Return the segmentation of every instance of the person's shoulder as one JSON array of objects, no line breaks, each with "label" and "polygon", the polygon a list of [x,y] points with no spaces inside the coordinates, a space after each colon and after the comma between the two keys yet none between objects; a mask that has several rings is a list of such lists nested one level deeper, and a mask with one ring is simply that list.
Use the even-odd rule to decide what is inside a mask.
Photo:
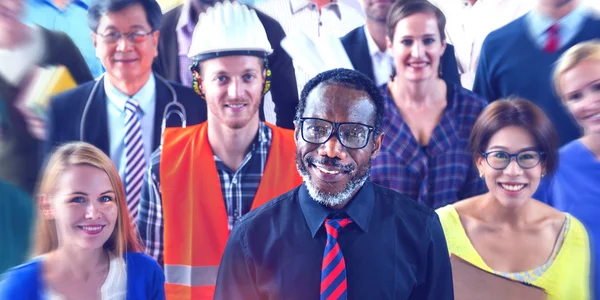
[{"label": "person's shoulder", "polygon": [[160,266],[154,259],[147,255],[143,253],[135,252],[128,252],[124,254],[124,259],[125,259],[128,271],[133,270],[136,272],[143,271],[143,273],[147,273],[149,271],[155,272],[156,271],[160,271],[162,274],[162,270]]},{"label": "person's shoulder", "polygon": [[256,12],[258,18],[261,22],[263,25],[268,36],[269,36],[276,31],[280,33],[282,35],[282,39],[284,35],[285,37],[285,33],[283,29],[283,28],[278,21],[260,10],[250,6],[249,7]]},{"label": "person's shoulder", "polygon": [[178,6],[177,6],[163,14],[162,18],[161,19],[161,31],[164,30],[173,30],[176,25],[181,15],[182,7],[183,9],[183,4]]},{"label": "person's shoulder", "polygon": [[460,86],[456,84],[453,84],[455,91],[459,94],[461,99],[466,101],[459,101],[458,105],[469,106],[474,106],[481,111],[487,106],[488,102],[486,99],[472,91]]},{"label": "person's shoulder", "polygon": [[375,201],[378,202],[385,207],[393,208],[400,218],[405,219],[417,219],[428,220],[435,215],[435,211],[432,209],[423,205],[412,199],[396,191],[380,185],[372,183],[376,199]]},{"label": "person's shoulder", "polygon": [[38,284],[40,284],[39,279],[41,275],[42,267],[41,259],[34,259],[26,263],[13,268],[7,271],[0,279],[0,299],[30,299],[26,295],[32,296],[32,292],[39,290]]},{"label": "person's shoulder", "polygon": [[360,39],[360,34],[364,35],[364,25],[356,28],[352,30],[342,37],[341,36],[341,40],[343,44],[350,43],[355,43],[359,41]]},{"label": "person's shoulder", "polygon": [[514,41],[518,39],[514,38],[518,35],[527,35],[526,20],[527,14],[522,16],[495,30],[491,31],[484,40],[482,51],[492,51],[495,49],[503,48],[500,46],[507,45],[512,45],[512,43],[507,43],[507,41]]},{"label": "person's shoulder", "polygon": [[202,98],[190,87],[185,86],[180,83],[175,82],[167,80],[166,82],[173,88],[176,93],[178,97],[178,99],[187,100],[198,101],[202,101]]},{"label": "person's shoulder", "polygon": [[85,103],[89,97],[94,85],[99,82],[95,80],[94,80],[81,84],[76,87],[60,93],[52,97],[50,104],[57,104],[59,105],[67,101],[70,106],[76,103]]}]

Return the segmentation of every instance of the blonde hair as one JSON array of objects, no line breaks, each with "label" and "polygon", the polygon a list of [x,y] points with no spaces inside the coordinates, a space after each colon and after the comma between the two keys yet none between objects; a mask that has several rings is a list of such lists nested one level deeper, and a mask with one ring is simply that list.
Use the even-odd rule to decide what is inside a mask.
[{"label": "blonde hair", "polygon": [[[85,165],[97,168],[105,172],[108,176],[115,194],[115,200],[117,207],[117,222],[111,235],[104,245],[104,248],[121,258],[125,252],[139,252],[141,248],[133,229],[130,219],[126,201],[124,188],[117,169],[108,156],[96,147],[84,142],[75,142],[65,144],[56,150],[50,158],[42,176],[38,194],[46,197],[52,195],[56,188],[60,176],[68,167],[78,165]],[[34,256],[38,256],[55,250],[58,246],[58,241],[55,221],[44,216],[44,210],[40,202],[40,207],[37,220],[35,239]]]},{"label": "blonde hair", "polygon": [[566,72],[572,69],[582,62],[585,61],[591,60],[600,62],[600,39],[595,39],[589,41],[583,42],[576,45],[567,50],[559,59],[556,63],[553,75],[553,83],[556,94],[561,98],[563,98],[562,92],[560,88],[560,77]]}]

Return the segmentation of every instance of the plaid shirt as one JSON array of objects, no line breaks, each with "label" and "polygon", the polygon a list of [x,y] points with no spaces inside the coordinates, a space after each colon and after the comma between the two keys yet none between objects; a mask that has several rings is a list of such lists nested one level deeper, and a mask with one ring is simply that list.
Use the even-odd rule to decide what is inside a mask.
[{"label": "plaid shirt", "polygon": [[385,115],[383,121],[383,128],[385,136],[381,150],[377,157],[372,163],[371,180],[376,183],[397,191],[433,209],[485,192],[486,188],[484,182],[480,179],[471,154],[468,150],[468,139],[477,117],[486,105],[486,101],[468,90],[455,85],[448,85],[447,106],[439,122],[433,131],[429,143],[426,147],[421,146],[414,137],[409,127],[404,121],[388,90],[387,85],[382,85],[381,91],[385,101]]},{"label": "plaid shirt", "polygon": [[[214,156],[228,218],[229,231],[240,217],[250,211],[251,207],[263,173],[271,144],[272,132],[270,128],[263,123],[260,123],[258,135],[250,150],[237,171],[230,170],[218,157]],[[163,266],[164,232],[164,223],[162,207],[162,197],[160,189],[160,179],[159,175],[160,165],[160,148],[153,153],[148,171],[144,178],[137,225],[146,253],[154,258]]]}]

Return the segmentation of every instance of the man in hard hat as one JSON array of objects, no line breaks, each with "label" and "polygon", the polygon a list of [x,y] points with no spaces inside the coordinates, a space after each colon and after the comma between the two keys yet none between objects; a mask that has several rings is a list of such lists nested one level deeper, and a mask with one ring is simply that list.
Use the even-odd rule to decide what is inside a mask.
[{"label": "man in hard hat", "polygon": [[170,128],[165,131],[162,153],[155,153],[153,164],[144,184],[138,226],[148,254],[165,266],[167,298],[175,299],[212,299],[219,264],[230,231],[241,216],[269,200],[294,188],[302,182],[295,165],[295,147],[293,131],[259,121],[258,106],[270,86],[267,56],[272,50],[264,29],[254,11],[243,5],[226,1],[217,4],[202,14],[195,30],[189,56],[196,62],[193,66],[194,86],[207,102],[208,112],[207,122],[186,128]]}]

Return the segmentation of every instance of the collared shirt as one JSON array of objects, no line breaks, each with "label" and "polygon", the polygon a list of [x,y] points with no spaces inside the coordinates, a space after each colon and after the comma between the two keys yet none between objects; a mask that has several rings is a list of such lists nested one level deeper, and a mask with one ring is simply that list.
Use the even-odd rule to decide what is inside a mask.
[{"label": "collared shirt", "polygon": [[557,22],[559,26],[558,32],[559,36],[559,48],[564,46],[570,42],[572,38],[579,33],[583,25],[583,24],[590,12],[589,8],[583,5],[578,5],[574,10],[559,20],[555,20],[542,14],[536,10],[533,10],[527,14],[526,19],[529,33],[531,37],[533,37],[540,48],[544,48],[549,36],[548,28]]},{"label": "collared shirt", "polygon": [[[261,121],[256,140],[237,171],[229,170],[216,155],[214,157],[220,182],[224,203],[228,217],[228,225],[230,230],[240,217],[250,211],[257,190],[265,167],[272,141],[272,130]],[[138,219],[138,227],[141,238],[145,246],[145,252],[162,265],[163,261],[164,241],[164,223],[162,205],[162,195],[160,191],[160,157],[161,153],[159,148],[152,155],[149,176],[144,176]]]},{"label": "collared shirt", "polygon": [[[295,32],[301,31],[314,40],[318,39],[318,37],[325,34],[337,37],[342,37],[352,30],[360,26],[364,25],[364,18],[353,8],[341,2],[334,0],[329,4],[322,7],[320,14],[316,4],[306,0],[268,0],[261,3],[257,4],[256,8],[266,14],[278,21],[285,31],[286,35],[290,35]],[[298,64],[294,62],[295,73],[298,89],[300,95],[304,85],[313,77]]]},{"label": "collared shirt", "polygon": [[153,149],[153,137],[155,121],[156,85],[155,77],[152,73],[148,80],[142,88],[134,95],[130,97],[120,91],[104,76],[104,88],[107,99],[106,103],[107,107],[107,117],[108,124],[110,157],[118,168],[121,178],[125,178],[125,146],[124,142],[125,132],[125,120],[126,114],[125,109],[125,105],[129,98],[135,99],[140,105],[141,112],[137,112],[140,119],[142,131],[142,138],[144,146],[144,154],[148,162]]},{"label": "collared shirt", "polygon": [[388,82],[393,71],[394,66],[394,62],[392,57],[388,49],[382,52],[377,45],[369,31],[366,25],[364,30],[367,41],[367,44],[372,63],[373,69],[373,73],[375,77],[375,82],[378,87]]},{"label": "collared shirt", "polygon": [[380,87],[385,101],[383,125],[385,135],[380,153],[372,162],[371,178],[374,182],[397,191],[433,209],[473,196],[484,193],[486,189],[485,183],[478,177],[478,173],[473,161],[473,157],[468,148],[468,139],[477,117],[486,105],[486,101],[473,93],[456,85],[448,85],[447,92],[447,106],[433,132],[427,146],[421,146],[413,135],[409,126],[404,122],[400,111],[396,105],[386,85]]},{"label": "collared shirt", "polygon": [[179,64],[179,73],[182,84],[189,87],[192,87],[193,78],[189,68],[194,61],[188,57],[188,53],[191,46],[194,29],[196,24],[192,22],[191,14],[194,12],[189,1],[186,1],[183,6],[181,12],[176,28],[178,46]]},{"label": "collared shirt", "polygon": [[100,76],[105,71],[100,61],[96,56],[96,52],[91,35],[91,31],[87,25],[87,11],[90,4],[90,0],[74,0],[70,3],[62,10],[56,7],[52,0],[28,0],[24,20],[26,23],[39,25],[48,29],[60,31],[64,32],[71,38],[82,54],[88,66],[94,77]]},{"label": "collared shirt", "polygon": [[353,222],[339,230],[338,241],[345,260],[348,299],[453,299],[452,277],[446,243],[439,219],[433,211],[397,193],[367,181],[345,208],[340,211],[333,211],[318,203],[310,197],[305,184],[252,211],[241,219],[231,233],[220,266],[216,288],[215,299],[249,299],[319,299],[321,280],[321,270],[327,235],[323,224],[326,218],[350,218]]},{"label": "collared shirt", "polygon": [[462,86],[468,89],[472,89],[482,44],[486,36],[491,32],[522,16],[535,7],[537,0],[477,0],[473,6],[466,0],[432,0],[431,2],[440,8],[445,15],[447,20],[446,29],[447,42],[451,44],[455,47],[455,54],[457,59]]}]

